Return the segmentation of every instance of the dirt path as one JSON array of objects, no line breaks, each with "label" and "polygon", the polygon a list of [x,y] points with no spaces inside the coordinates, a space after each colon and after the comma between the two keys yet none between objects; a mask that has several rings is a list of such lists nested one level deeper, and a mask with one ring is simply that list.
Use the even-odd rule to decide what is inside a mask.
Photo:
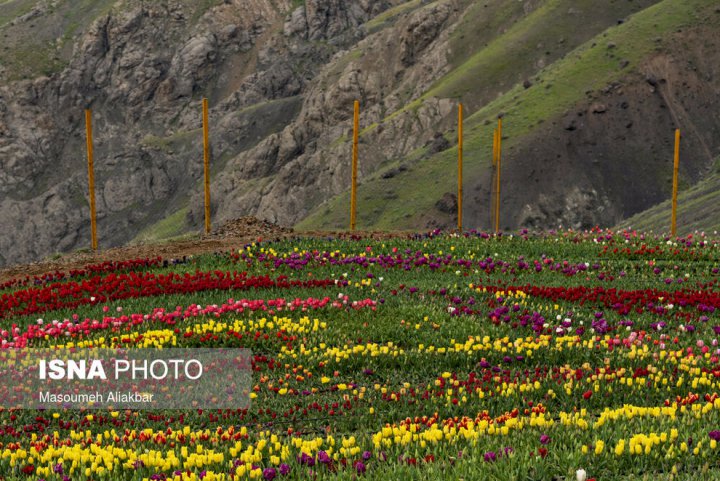
[{"label": "dirt path", "polygon": [[209,235],[198,239],[169,241],[162,243],[124,246],[105,250],[75,252],[66,254],[55,260],[46,260],[29,264],[10,266],[0,270],[0,283],[15,279],[41,275],[46,273],[63,272],[82,268],[87,265],[101,263],[107,261],[117,261],[161,257],[165,259],[172,259],[212,252],[226,252],[241,248],[246,244],[260,240],[276,240],[292,238],[319,238],[323,237],[352,238],[353,236],[370,239],[407,238],[412,234],[405,232],[377,232],[359,231],[354,233],[344,232],[308,232],[296,233],[291,230],[252,218],[242,218],[227,223]]}]

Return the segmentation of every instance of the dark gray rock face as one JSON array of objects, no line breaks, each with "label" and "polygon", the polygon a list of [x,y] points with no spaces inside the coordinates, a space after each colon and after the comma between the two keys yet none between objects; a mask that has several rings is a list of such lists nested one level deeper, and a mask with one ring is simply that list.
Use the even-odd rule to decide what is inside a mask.
[{"label": "dark gray rock face", "polygon": [[[141,231],[191,202],[185,225],[189,228],[201,225],[199,189],[202,173],[200,98],[210,98],[214,176],[229,167],[256,182],[241,198],[252,198],[253,202],[227,202],[223,189],[214,194],[213,207],[219,218],[252,213],[262,215],[261,199],[269,177],[297,157],[317,149],[317,132],[334,113],[324,112],[325,106],[304,103],[313,80],[333,57],[364,37],[363,23],[394,4],[386,0],[341,1],[337,0],[310,0],[290,13],[287,0],[231,0],[199,13],[188,1],[139,2],[127,1],[95,21],[76,41],[68,66],[53,76],[0,84],[0,224],[7,227],[0,234],[0,264],[32,261],[53,253],[85,247],[89,242],[89,210],[83,110],[91,107],[94,122],[96,194],[100,243],[104,248],[129,242]],[[313,185],[312,174],[281,173],[279,183],[304,175],[304,183]],[[284,221],[297,219],[301,206],[288,205]],[[356,88],[347,85],[348,96],[356,95]],[[36,17],[47,13],[39,8]],[[339,106],[341,98],[331,100]]]},{"label": "dark gray rock face", "polygon": [[[431,98],[416,111],[403,113],[384,123],[384,112],[391,112],[402,106],[401,98],[409,92],[416,98],[448,69],[448,25],[459,18],[460,12],[452,10],[448,1],[429,4],[401,16],[392,26],[358,40],[347,33],[347,26],[358,25],[355,37],[363,36],[363,23],[387,7],[390,2],[371,2],[307,1],[305,8],[299,8],[287,17],[283,31],[298,52],[303,50],[301,39],[323,38],[338,33],[330,43],[347,42],[348,48],[333,55],[303,91],[303,103],[298,117],[279,132],[266,138],[257,145],[233,158],[214,184],[219,193],[217,211],[219,219],[233,218],[239,211],[290,226],[300,220],[319,204],[345,190],[350,175],[348,159],[350,146],[344,141],[352,135],[352,102],[361,100],[361,129],[378,122],[382,125],[364,133],[362,139],[363,161],[360,167],[361,176],[373,172],[386,161],[402,157],[416,149],[428,145],[440,150],[447,148],[446,140],[436,138],[436,133],[452,126],[455,105],[452,100]],[[202,216],[201,199],[199,191],[191,201],[191,214],[196,220]]]}]

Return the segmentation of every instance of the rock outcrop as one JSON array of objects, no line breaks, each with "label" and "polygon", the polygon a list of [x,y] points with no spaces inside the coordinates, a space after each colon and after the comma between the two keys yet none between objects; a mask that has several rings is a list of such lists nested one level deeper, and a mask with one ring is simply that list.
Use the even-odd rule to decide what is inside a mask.
[{"label": "rock outcrop", "polygon": [[[202,176],[199,104],[202,96],[210,97],[214,172],[218,172],[243,151],[257,152],[246,162],[232,161],[255,179],[263,179],[306,150],[323,125],[313,121],[283,132],[299,115],[308,121],[328,115],[302,105],[310,84],[330,59],[364,37],[363,23],[394,4],[386,0],[344,2],[337,0],[309,0],[292,12],[287,0],[228,0],[204,11],[192,1],[138,2],[130,0],[120,2],[112,11],[101,15],[78,37],[66,67],[46,77],[0,83],[0,224],[11,227],[0,234],[0,263],[32,261],[50,254],[86,246],[89,233],[89,208],[85,156],[84,109],[92,108],[95,137],[96,198],[101,246],[109,247],[130,241],[142,230],[187,204],[197,190]],[[214,209],[221,218],[258,212],[257,191],[252,192],[254,210],[248,205],[226,205],[223,191],[214,195]],[[31,15],[16,20],[16,26],[53,13],[41,1]],[[186,220],[188,229],[202,224],[194,205]],[[285,221],[298,218],[296,213],[282,217]]]}]

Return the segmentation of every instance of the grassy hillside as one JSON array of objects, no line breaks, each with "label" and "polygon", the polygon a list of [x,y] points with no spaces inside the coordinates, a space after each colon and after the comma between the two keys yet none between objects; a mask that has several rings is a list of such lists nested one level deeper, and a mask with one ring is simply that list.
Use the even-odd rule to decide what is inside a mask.
[{"label": "grassy hillside", "polygon": [[[682,236],[695,231],[704,231],[710,233],[720,231],[720,158],[717,159],[714,172],[697,184],[678,193],[677,233]],[[670,231],[671,211],[671,200],[668,200],[630,218],[619,224],[616,228],[660,233]]]},{"label": "grassy hillside", "polygon": [[[517,83],[501,96],[474,112],[465,125],[465,174],[467,179],[479,177],[489,169],[493,125],[498,114],[504,113],[505,150],[522,143],[524,137],[538,131],[545,122],[558,116],[584,99],[588,91],[596,91],[627,74],[656,48],[658,38],[669,35],[684,26],[701,22],[717,3],[709,0],[665,0],[634,15],[619,25],[613,26],[538,73],[533,86],[528,89]],[[445,192],[453,192],[456,187],[456,149],[452,148],[431,157],[414,162],[406,158],[397,162],[412,166],[406,172],[384,180],[381,171],[363,180],[359,190],[358,226],[365,228],[403,228],[416,225]],[[573,8],[579,2],[559,0],[550,2],[501,35],[491,44],[451,72],[434,87],[435,95],[453,96],[454,89],[469,92],[457,96],[467,104],[466,97],[483,69],[475,66],[513,57],[512,47],[522,50],[522,36],[546,26],[554,27],[557,23],[547,20],[555,14]],[[347,224],[349,197],[347,192],[322,205],[296,227],[300,229],[313,229],[325,227],[343,227]],[[585,26],[584,20],[573,27],[582,30]],[[548,32],[542,35],[546,38],[557,38]],[[448,138],[456,136],[453,132],[447,132]]]},{"label": "grassy hillside", "polygon": [[[627,16],[657,3],[657,0],[645,0],[637,2],[617,1],[598,2],[591,0],[549,0],[542,3],[529,15],[505,29],[497,19],[505,17],[512,18],[520,8],[517,2],[501,2],[492,15],[488,15],[487,5],[482,2],[473,2],[467,14],[451,36],[451,63],[455,68],[428,91],[418,102],[433,97],[462,99],[466,105],[474,110],[493,99],[498,87],[505,91],[533,76],[545,66],[549,65],[573,49]],[[479,29],[477,23],[483,21],[490,22]]]},{"label": "grassy hillside", "polygon": [[6,0],[0,2],[0,27],[16,18],[29,12],[35,4],[35,0]]},{"label": "grassy hillside", "polygon": [[181,209],[157,223],[144,229],[132,242],[149,242],[173,238],[182,235],[186,230],[185,221],[189,208],[187,207]]},{"label": "grassy hillside", "polygon": [[62,0],[51,5],[41,1],[13,0],[0,5],[0,34],[4,39],[4,44],[0,51],[0,63],[5,69],[5,77],[9,80],[32,78],[42,75],[50,75],[60,71],[67,63],[72,52],[72,39],[96,19],[108,12],[116,2],[112,0]]}]

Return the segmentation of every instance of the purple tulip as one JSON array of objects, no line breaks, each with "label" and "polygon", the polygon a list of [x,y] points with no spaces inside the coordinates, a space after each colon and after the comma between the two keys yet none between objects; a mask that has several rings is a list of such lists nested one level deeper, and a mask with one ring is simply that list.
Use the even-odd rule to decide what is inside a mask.
[{"label": "purple tulip", "polygon": [[277,473],[275,469],[271,467],[269,468],[265,468],[263,471],[263,478],[268,481],[272,480],[276,477]]},{"label": "purple tulip", "polygon": [[306,453],[302,453],[298,460],[300,464],[303,464],[308,466],[311,467],[315,465],[315,461],[314,457],[310,456]]},{"label": "purple tulip", "polygon": [[326,451],[322,450],[318,451],[317,455],[318,461],[319,462],[323,464],[328,464],[332,463],[332,459],[328,454]]}]

